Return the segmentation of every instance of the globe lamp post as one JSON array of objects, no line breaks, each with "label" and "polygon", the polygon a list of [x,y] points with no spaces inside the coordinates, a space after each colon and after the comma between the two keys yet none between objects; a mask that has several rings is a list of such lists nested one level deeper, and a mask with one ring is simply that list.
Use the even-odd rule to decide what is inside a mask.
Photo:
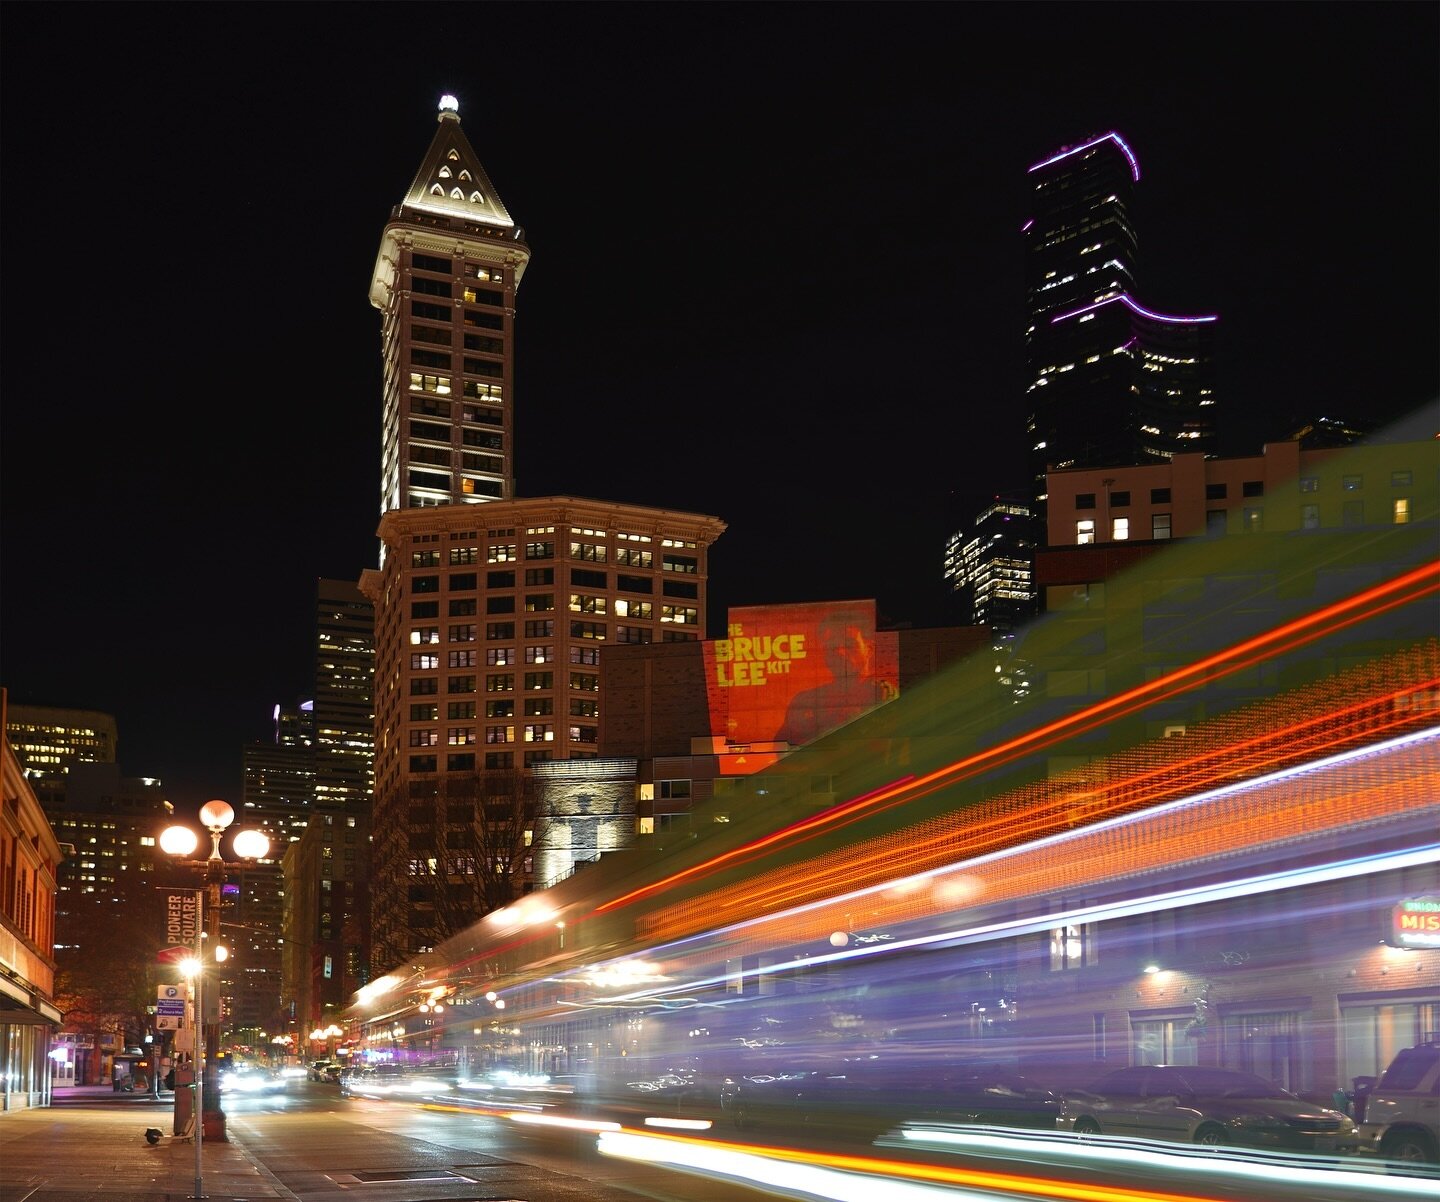
[{"label": "globe lamp post", "polygon": [[[200,843],[195,830],[185,826],[170,826],[162,832],[159,840],[162,851],[188,866],[204,870],[204,888],[195,891],[197,907],[197,941],[193,963],[181,964],[181,970],[193,980],[195,1013],[194,1025],[196,1074],[193,1112],[196,1156],[195,1198],[204,1198],[201,1152],[207,1126],[213,1139],[225,1140],[224,1115],[219,1104],[217,1065],[206,1049],[218,1051],[219,1021],[219,979],[215,979],[216,998],[212,1011],[216,1017],[213,1023],[205,1022],[204,991],[205,968],[224,962],[229,952],[220,942],[220,910],[226,863],[221,854],[221,839],[236,817],[233,808],[222,800],[211,800],[200,808],[199,819],[211,837],[210,855],[205,859],[191,859]],[[269,839],[260,831],[248,830],[237,832],[231,844],[236,856],[255,861],[269,853]]]}]

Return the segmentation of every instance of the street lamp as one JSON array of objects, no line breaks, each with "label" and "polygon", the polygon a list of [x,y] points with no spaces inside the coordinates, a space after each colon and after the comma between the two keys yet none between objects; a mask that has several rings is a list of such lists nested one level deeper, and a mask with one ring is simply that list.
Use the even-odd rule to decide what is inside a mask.
[{"label": "street lamp", "polygon": [[[216,1023],[205,1024],[203,998],[204,939],[208,939],[213,964],[227,959],[228,951],[219,944],[221,893],[226,867],[220,852],[221,838],[236,816],[232,807],[222,800],[211,800],[201,807],[198,817],[211,836],[210,856],[203,860],[190,859],[199,845],[199,838],[191,828],[177,825],[166,828],[160,835],[161,850],[190,866],[204,869],[205,889],[195,891],[197,905],[195,963],[192,972],[185,973],[194,981],[196,1075],[194,1105],[196,1165],[195,1198],[204,1198],[201,1153],[207,1119],[213,1125],[214,1138],[225,1140],[224,1115],[219,1105],[218,1082],[214,1064],[207,1056],[207,1046],[218,1046],[218,975],[216,981]],[[236,854],[247,859],[262,859],[269,851],[269,839],[260,831],[246,830],[236,834],[232,846]],[[207,1111],[204,1104],[212,1098],[211,1109]]]}]

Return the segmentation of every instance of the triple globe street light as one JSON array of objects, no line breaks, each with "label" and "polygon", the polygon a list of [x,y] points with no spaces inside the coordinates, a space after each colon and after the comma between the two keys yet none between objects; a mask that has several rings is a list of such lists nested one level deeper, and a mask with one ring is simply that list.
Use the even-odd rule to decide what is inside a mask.
[{"label": "triple globe street light", "polygon": [[[200,808],[199,818],[211,837],[210,855],[205,859],[191,859],[201,842],[192,828],[178,824],[162,831],[159,841],[162,851],[187,865],[204,869],[204,888],[196,891],[196,943],[193,960],[183,962],[181,968],[192,981],[194,994],[194,1058],[199,1071],[195,1073],[193,1107],[195,1159],[195,1198],[203,1198],[202,1147],[207,1120],[217,1139],[224,1140],[224,1115],[219,1105],[218,1076],[214,1060],[207,1056],[207,1047],[218,1047],[218,978],[214,1023],[205,1023],[204,996],[205,943],[209,943],[211,963],[218,964],[227,958],[227,951],[220,942],[221,893],[225,875],[225,862],[220,851],[221,839],[235,819],[234,809],[222,800],[211,800]],[[258,830],[241,830],[233,837],[232,850],[244,860],[258,860],[269,854],[270,840]],[[176,1092],[177,1113],[181,1094]]]}]

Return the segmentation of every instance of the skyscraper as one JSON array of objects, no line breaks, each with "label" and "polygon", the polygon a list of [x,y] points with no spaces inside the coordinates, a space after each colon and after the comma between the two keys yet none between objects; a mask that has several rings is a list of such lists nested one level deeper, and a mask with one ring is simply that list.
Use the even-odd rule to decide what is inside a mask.
[{"label": "skyscraper", "polygon": [[318,810],[368,811],[372,788],[374,739],[373,714],[374,642],[374,607],[353,582],[321,578],[317,584],[316,621],[316,655],[312,713],[315,754],[314,803]]},{"label": "skyscraper", "polygon": [[977,516],[972,531],[955,533],[948,542],[943,573],[953,591],[964,596],[966,621],[989,627],[997,635],[1007,634],[1037,613],[1037,596],[1032,570],[1037,534],[1029,503],[1016,498],[998,497]]},{"label": "skyscraper", "polygon": [[1179,452],[1215,453],[1216,401],[1213,374],[1214,315],[1186,317],[1163,314],[1143,305],[1138,280],[1138,240],[1132,216],[1140,169],[1136,156],[1119,134],[1111,132],[1061,150],[1028,168],[1033,186],[1032,216],[1025,224],[1028,323],[1025,342],[1032,493],[1043,510],[1046,469],[1160,462]]},{"label": "skyscraper", "polygon": [[705,628],[708,548],[726,526],[713,517],[575,497],[516,498],[513,490],[513,324],[515,292],[531,253],[460,127],[457,102],[443,98],[436,133],[412,185],[384,229],[369,296],[383,316],[382,510],[379,567],[362,574],[360,589],[375,605],[375,759],[373,828],[372,966],[381,972],[418,947],[432,945],[481,914],[454,901],[467,896],[495,795],[517,796],[520,775],[535,764],[596,756],[605,644],[698,640]]}]

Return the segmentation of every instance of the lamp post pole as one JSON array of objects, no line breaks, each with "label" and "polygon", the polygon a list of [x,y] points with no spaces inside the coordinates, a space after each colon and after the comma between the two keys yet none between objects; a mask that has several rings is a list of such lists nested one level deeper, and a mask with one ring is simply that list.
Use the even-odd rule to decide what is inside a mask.
[{"label": "lamp post pole", "polygon": [[[195,1058],[193,1122],[195,1157],[195,1199],[204,1199],[202,1153],[207,1116],[212,1122],[212,1138],[225,1141],[224,1115],[219,1105],[218,1067],[212,1054],[219,1051],[219,990],[218,965],[226,959],[226,953],[219,941],[221,897],[226,865],[220,853],[221,838],[234,819],[234,809],[227,803],[214,799],[200,808],[200,820],[211,836],[211,850],[204,861],[186,860],[188,864],[204,869],[204,888],[196,890],[195,961],[193,979]],[[161,849],[172,856],[187,857],[194,853],[199,841],[194,831],[178,825],[161,832]],[[246,859],[260,859],[269,852],[269,840],[258,831],[241,831],[235,838],[235,852]],[[205,944],[210,946],[209,964],[216,967],[215,1023],[206,1022],[204,974],[207,963]],[[213,1108],[207,1115],[204,1104],[211,1099]]]}]

